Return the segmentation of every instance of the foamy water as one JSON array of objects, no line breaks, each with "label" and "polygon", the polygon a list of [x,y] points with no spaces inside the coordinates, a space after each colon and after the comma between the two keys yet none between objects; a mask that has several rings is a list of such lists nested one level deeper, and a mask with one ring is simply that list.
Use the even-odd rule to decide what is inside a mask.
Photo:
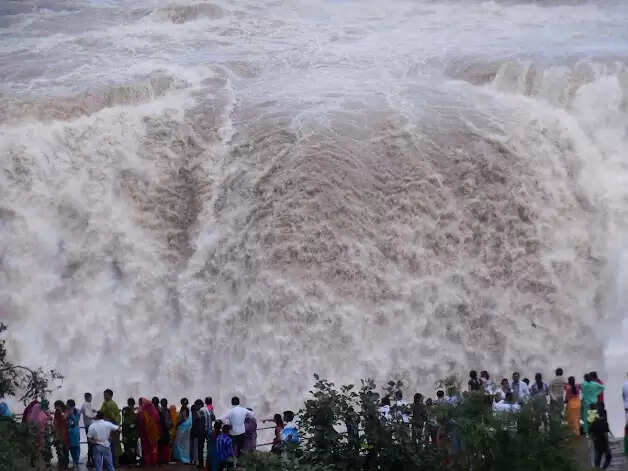
[{"label": "foamy water", "polygon": [[368,375],[383,380],[395,375],[430,395],[434,381],[450,373],[486,368],[498,379],[518,368],[531,378],[537,370],[549,377],[557,365],[579,378],[593,368],[610,377],[608,400],[617,428],[622,422],[619,385],[627,366],[624,284],[628,196],[628,6],[623,2],[517,2],[297,1],[286,2],[10,1],[0,5],[0,317],[11,325],[12,347],[23,362],[57,367],[67,375],[64,396],[111,387],[121,395],[215,396],[220,409],[235,392],[254,408],[267,411],[297,406],[315,371],[343,383]]}]

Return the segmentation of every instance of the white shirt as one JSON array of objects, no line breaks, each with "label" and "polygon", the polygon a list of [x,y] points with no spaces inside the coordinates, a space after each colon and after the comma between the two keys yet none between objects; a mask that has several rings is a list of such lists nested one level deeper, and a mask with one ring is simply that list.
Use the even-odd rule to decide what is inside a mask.
[{"label": "white shirt", "polygon": [[119,429],[119,426],[115,425],[110,422],[103,420],[96,420],[90,425],[87,436],[93,443],[109,448],[109,443],[110,433]]},{"label": "white shirt", "polygon": [[238,405],[232,408],[226,415],[221,418],[222,421],[231,425],[232,429],[231,431],[231,435],[240,435],[245,433],[245,427],[244,422],[247,417],[255,417],[253,413],[247,409]]},{"label": "white shirt", "polygon": [[623,396],[624,408],[628,410],[628,380],[624,382],[623,389]]},{"label": "white shirt", "polygon": [[391,420],[392,417],[390,413],[390,406],[386,405],[379,407],[379,412],[382,417],[386,420]]},{"label": "white shirt", "polygon": [[82,406],[80,411],[83,419],[84,426],[89,427],[91,423],[95,420],[96,414],[93,408],[91,402],[85,402]]},{"label": "white shirt", "polygon": [[[522,381],[517,382],[519,383],[512,383],[511,385],[511,389],[517,400],[523,402],[527,401],[530,395],[530,393],[528,385]],[[515,388],[516,384],[519,384],[518,397],[515,393]]]},{"label": "white shirt", "polygon": [[503,400],[500,401],[494,405],[494,410],[497,412],[516,412],[520,410],[520,408],[519,404],[511,404],[507,403]]}]

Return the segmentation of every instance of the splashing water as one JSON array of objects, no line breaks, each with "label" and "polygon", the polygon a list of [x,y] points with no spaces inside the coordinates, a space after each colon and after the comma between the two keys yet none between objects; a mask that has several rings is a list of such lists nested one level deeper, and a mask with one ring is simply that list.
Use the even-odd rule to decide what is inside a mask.
[{"label": "splashing water", "polygon": [[[618,298],[616,253],[627,233],[628,7],[624,2],[517,2],[300,1],[160,2],[11,0],[0,5],[0,317],[11,325],[12,347],[22,361],[60,368],[68,377],[64,395],[111,387],[121,394],[214,395],[219,406],[236,392],[255,408],[265,410],[297,407],[314,371],[338,381],[395,376],[428,393],[436,379],[472,368],[488,368],[496,378],[516,370],[549,375],[557,365],[576,377],[593,368],[614,376],[625,370],[625,302]],[[608,400],[618,411],[620,390],[611,389]]]}]

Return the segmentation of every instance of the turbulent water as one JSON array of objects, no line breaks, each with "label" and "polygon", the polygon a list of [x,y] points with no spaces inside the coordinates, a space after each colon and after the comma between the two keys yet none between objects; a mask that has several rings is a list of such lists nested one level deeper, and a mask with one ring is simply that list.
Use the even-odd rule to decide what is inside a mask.
[{"label": "turbulent water", "polygon": [[102,0],[4,0],[0,7],[0,318],[10,325],[12,349],[23,362],[57,367],[66,374],[65,395],[112,387],[120,394],[215,396],[219,410],[235,392],[257,410],[296,408],[315,371],[341,382],[371,375],[380,380],[395,376],[430,395],[434,381],[452,372],[487,368],[498,378],[519,368],[528,376],[562,366],[574,376],[595,368],[611,379],[610,404],[619,412],[619,388],[627,368],[625,295],[628,267],[628,6],[625,2],[334,1],[330,0],[177,2]]}]

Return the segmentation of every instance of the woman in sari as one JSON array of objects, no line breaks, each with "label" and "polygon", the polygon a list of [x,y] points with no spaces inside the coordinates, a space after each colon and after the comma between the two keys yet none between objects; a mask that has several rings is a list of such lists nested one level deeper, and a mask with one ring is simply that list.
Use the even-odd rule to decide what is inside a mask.
[{"label": "woman in sari", "polygon": [[171,405],[169,409],[171,420],[172,425],[170,429],[170,438],[171,448],[170,453],[171,451],[170,462],[172,459],[172,447],[174,444],[176,437],[178,421],[178,414],[177,409],[175,405]]},{"label": "woman in sari", "polygon": [[128,402],[128,406],[123,408],[122,413],[122,439],[124,451],[120,462],[127,465],[135,466],[137,459],[137,452],[139,436],[138,433],[138,415],[135,411],[134,402],[131,397]]},{"label": "woman in sari", "polygon": [[33,436],[35,444],[33,456],[31,458],[32,467],[36,469],[41,469],[42,467],[49,468],[52,457],[51,446],[51,426],[52,418],[48,410],[48,400],[42,400],[41,404],[37,401],[31,402],[27,408],[28,413],[24,415],[23,421],[28,424],[30,431]]},{"label": "woman in sari", "polygon": [[590,375],[586,374],[584,377],[584,381],[581,386],[582,395],[581,408],[581,415],[583,423],[583,430],[585,435],[587,435],[589,427],[588,412],[591,408],[591,405],[596,405],[598,401],[598,396],[606,387],[590,379]]},{"label": "woman in sari", "polygon": [[160,418],[159,413],[152,403],[147,398],[140,398],[139,403],[138,420],[140,441],[142,446],[142,453],[144,460],[144,466],[158,465],[158,441],[160,437]]},{"label": "woman in sari", "polygon": [[180,412],[179,419],[183,418],[182,422],[178,423],[175,441],[173,448],[173,458],[177,461],[188,465],[191,461],[190,452],[190,435],[192,424],[192,418],[191,414],[183,415]]},{"label": "woman in sari", "polygon": [[55,409],[54,418],[54,431],[55,445],[58,461],[58,465],[59,469],[68,469],[69,463],[69,439],[68,424],[67,409],[65,405],[62,401],[56,401],[54,404]]},{"label": "woman in sari", "polygon": [[567,421],[569,429],[577,436],[580,432],[580,420],[581,410],[580,389],[580,385],[575,383],[575,378],[572,376],[568,378],[568,383],[565,387],[565,401],[567,405]]}]

